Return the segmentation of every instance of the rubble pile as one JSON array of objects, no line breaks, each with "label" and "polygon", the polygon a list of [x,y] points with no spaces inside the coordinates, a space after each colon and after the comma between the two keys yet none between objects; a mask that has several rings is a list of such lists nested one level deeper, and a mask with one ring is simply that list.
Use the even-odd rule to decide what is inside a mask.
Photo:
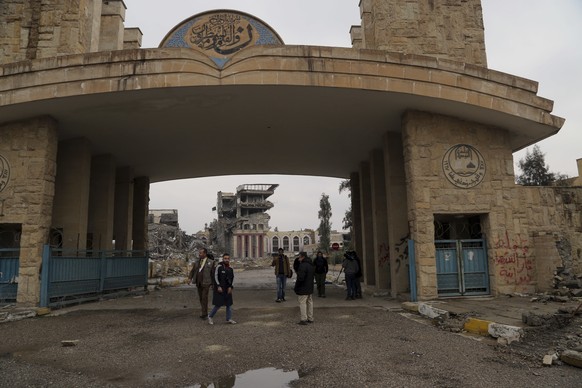
[{"label": "rubble pile", "polygon": [[196,257],[200,248],[206,248],[205,242],[187,234],[177,227],[164,224],[156,224],[150,223],[148,227],[150,266],[149,276],[152,278],[179,277],[183,277],[188,275],[188,263]]},{"label": "rubble pile", "polygon": [[554,280],[554,288],[556,289],[556,293],[562,296],[577,297],[582,297],[582,274],[578,274],[574,273],[571,269],[560,267],[555,271]]}]

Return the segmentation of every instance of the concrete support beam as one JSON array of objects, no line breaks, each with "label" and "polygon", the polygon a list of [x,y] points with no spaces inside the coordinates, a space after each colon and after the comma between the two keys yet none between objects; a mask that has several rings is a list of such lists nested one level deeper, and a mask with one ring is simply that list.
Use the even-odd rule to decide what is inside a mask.
[{"label": "concrete support beam", "polygon": [[388,217],[388,233],[390,252],[391,290],[392,296],[396,297],[399,294],[405,293],[409,291],[409,260],[407,250],[407,243],[409,236],[408,216],[407,209],[408,209],[402,138],[400,133],[389,133],[384,136],[384,158],[386,178],[387,207]]},{"label": "concrete support beam", "polygon": [[77,138],[58,143],[57,170],[52,222],[54,228],[62,229],[62,245],[64,249],[82,250],[86,248],[88,224],[89,193],[90,189],[91,156],[90,143],[84,138]]},{"label": "concrete support beam", "polygon": [[133,250],[148,250],[148,226],[149,204],[150,181],[149,177],[137,177],[134,181],[133,221],[132,235],[133,239]]},{"label": "concrete support beam", "polygon": [[131,167],[117,168],[116,175],[115,202],[114,217],[114,228],[115,250],[128,250],[132,249],[132,234],[134,187],[134,173]]},{"label": "concrete support beam", "polygon": [[376,286],[374,258],[373,214],[371,182],[370,175],[370,164],[367,162],[361,162],[359,174],[360,178],[360,192],[361,208],[362,230],[362,241],[361,260],[363,268],[365,285]]},{"label": "concrete support beam", "polygon": [[121,50],[124,46],[124,23],[126,7],[122,0],[104,0],[101,15],[101,28],[99,44],[99,51]]},{"label": "concrete support beam", "polygon": [[374,254],[375,282],[377,289],[390,289],[391,284],[390,279],[391,270],[389,240],[388,237],[388,224],[387,201],[385,175],[384,158],[381,150],[377,149],[370,152],[370,168],[371,188],[372,210],[373,237],[374,241],[373,246]]},{"label": "concrete support beam", "polygon": [[355,251],[360,255],[362,254],[362,222],[360,190],[360,182],[359,173],[351,173],[350,176],[351,198],[352,218],[352,246]]},{"label": "concrete support beam", "polygon": [[115,161],[112,155],[107,154],[93,157],[91,165],[91,177],[89,201],[89,211],[88,232],[91,236],[91,248],[95,250],[112,250],[113,232],[115,189],[116,170]]}]

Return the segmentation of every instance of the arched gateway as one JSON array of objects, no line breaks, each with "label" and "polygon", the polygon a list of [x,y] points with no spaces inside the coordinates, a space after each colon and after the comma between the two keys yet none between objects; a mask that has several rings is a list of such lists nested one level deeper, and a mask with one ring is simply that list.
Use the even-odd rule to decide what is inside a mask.
[{"label": "arched gateway", "polygon": [[[428,300],[437,296],[529,291],[541,286],[541,258],[535,254],[544,231],[562,231],[567,238],[575,237],[559,214],[552,222],[535,216],[540,211],[561,212],[552,201],[539,201],[544,193],[515,186],[512,152],[558,132],[564,120],[551,114],[552,102],[537,96],[536,82],[487,69],[480,0],[412,3],[401,0],[361,0],[362,26],[351,26],[353,48],[286,46],[269,26],[249,14],[226,10],[213,11],[191,17],[172,30],[157,49],[139,49],[140,31],[123,27],[124,2],[91,0],[72,2],[54,1],[55,15],[67,15],[67,22],[58,18],[39,18],[37,9],[20,10],[0,3],[0,22],[12,24],[11,35],[1,38],[3,50],[0,78],[0,227],[4,232],[0,248],[17,248],[10,284],[17,284],[16,299],[21,303],[38,304],[45,286],[39,279],[44,245],[59,242],[65,249],[103,251],[145,249],[149,183],[175,179],[243,173],[281,173],[351,178],[356,250],[362,255],[366,285]],[[281,141],[298,151],[273,155]],[[24,25],[31,26],[29,35],[19,36]],[[208,150],[223,150],[219,159]],[[9,261],[0,259],[6,274]],[[416,34],[403,33],[414,26]],[[431,28],[448,33],[435,35]]]}]

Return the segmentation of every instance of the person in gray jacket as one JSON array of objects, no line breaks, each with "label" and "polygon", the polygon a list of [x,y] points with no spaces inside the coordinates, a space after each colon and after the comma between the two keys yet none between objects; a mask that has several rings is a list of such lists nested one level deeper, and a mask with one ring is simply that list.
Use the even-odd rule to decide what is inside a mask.
[{"label": "person in gray jacket", "polygon": [[206,248],[199,249],[199,259],[195,261],[191,271],[190,272],[188,280],[188,284],[195,283],[198,291],[199,300],[201,308],[201,313],[200,318],[205,320],[208,316],[208,302],[209,290],[213,283],[212,273],[214,268],[214,258],[209,257]]},{"label": "person in gray jacket", "polygon": [[350,250],[344,254],[344,259],[342,265],[344,271],[347,290],[346,300],[354,300],[357,294],[356,283],[356,276],[360,270],[358,262]]}]

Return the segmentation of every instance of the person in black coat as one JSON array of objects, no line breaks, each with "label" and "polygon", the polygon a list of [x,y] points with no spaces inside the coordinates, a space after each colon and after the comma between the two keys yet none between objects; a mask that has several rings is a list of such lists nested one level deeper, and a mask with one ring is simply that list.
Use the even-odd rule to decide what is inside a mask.
[{"label": "person in black coat", "polygon": [[298,297],[301,319],[297,324],[306,325],[313,322],[313,301],[312,296],[314,289],[314,278],[315,268],[311,260],[307,256],[305,252],[300,252],[298,258],[299,264],[297,270],[297,276],[294,290]]},{"label": "person in black coat", "polygon": [[221,306],[226,306],[226,322],[232,324],[237,323],[232,318],[232,309],[233,299],[232,292],[233,288],[234,272],[230,265],[230,254],[224,253],[221,261],[215,268],[213,279],[214,283],[213,303],[214,307],[208,316],[208,323],[213,326],[213,318]]},{"label": "person in black coat", "polygon": [[325,287],[326,275],[328,271],[328,264],[327,260],[323,255],[322,251],[318,251],[316,257],[313,261],[315,268],[315,279],[317,286],[318,293],[318,297],[326,298],[325,291]]}]

